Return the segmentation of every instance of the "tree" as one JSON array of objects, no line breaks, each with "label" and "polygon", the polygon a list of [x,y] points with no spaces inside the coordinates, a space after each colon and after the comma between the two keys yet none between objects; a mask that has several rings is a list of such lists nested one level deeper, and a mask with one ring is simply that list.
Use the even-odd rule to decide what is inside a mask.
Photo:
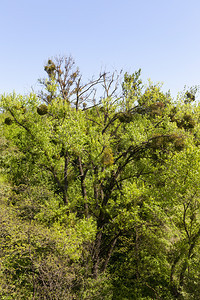
[{"label": "tree", "polygon": [[[143,86],[140,77],[140,70],[131,75],[125,73],[121,89],[119,83],[121,78],[117,73],[110,74],[104,73],[84,84],[79,72],[71,58],[50,59],[45,67],[48,79],[40,80],[45,89],[37,96],[33,94],[26,96],[2,96],[1,105],[3,112],[3,134],[16,150],[16,155],[5,159],[9,173],[9,178],[15,186],[15,196],[12,202],[20,219],[54,228],[57,223],[61,231],[73,225],[66,220],[73,218],[76,230],[82,228],[91,233],[90,239],[83,238],[83,254],[84,276],[97,282],[102,278],[102,274],[113,274],[112,282],[115,299],[122,299],[123,295],[137,299],[157,298],[174,299],[188,293],[189,286],[195,289],[195,284],[190,284],[197,268],[193,268],[189,277],[186,273],[192,262],[195,249],[198,249],[199,232],[198,228],[199,208],[199,188],[193,188],[192,183],[199,181],[198,156],[199,139],[198,108],[190,101],[184,101],[189,96],[184,93],[182,101],[173,102],[169,93],[163,93],[160,85],[155,85],[150,82],[148,86]],[[95,98],[101,90],[103,97],[97,102]],[[23,192],[23,202],[20,198],[19,190],[24,188]],[[123,273],[129,278],[124,281]]]}]

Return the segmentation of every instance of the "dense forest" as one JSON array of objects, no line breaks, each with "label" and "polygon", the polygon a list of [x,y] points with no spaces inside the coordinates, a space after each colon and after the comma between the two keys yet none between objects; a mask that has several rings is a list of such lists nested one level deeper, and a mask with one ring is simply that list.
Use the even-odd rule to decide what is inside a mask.
[{"label": "dense forest", "polygon": [[151,83],[143,84],[139,70],[132,74],[110,73],[105,72],[87,82],[83,81],[81,74],[71,57],[59,57],[48,60],[44,68],[46,77],[39,80],[40,91],[24,95],[11,94],[0,96],[0,275],[0,298],[7,300],[14,299],[101,300],[183,299],[200,300],[200,106],[195,98],[198,88],[187,88],[174,99],[167,93],[162,91],[162,85]]}]

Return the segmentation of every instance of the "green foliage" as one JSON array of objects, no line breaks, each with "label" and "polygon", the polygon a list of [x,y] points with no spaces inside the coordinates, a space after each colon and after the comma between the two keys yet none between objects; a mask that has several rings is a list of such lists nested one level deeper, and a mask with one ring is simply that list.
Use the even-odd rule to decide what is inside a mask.
[{"label": "green foliage", "polygon": [[[195,104],[193,90],[184,94],[175,103],[169,94],[163,93],[160,84],[144,86],[140,78],[140,70],[131,75],[125,73],[122,86],[116,94],[118,76],[102,74],[96,79],[84,84],[71,58],[49,59],[44,69],[48,78],[40,81],[44,87],[39,96],[32,94],[26,96],[16,95],[1,96],[0,177],[1,208],[0,213],[1,266],[0,277],[0,298],[5,299],[179,299],[197,299],[199,291],[200,229],[200,214],[199,210],[200,150],[199,104]],[[93,88],[103,84],[102,100],[93,105],[90,97],[94,92]]]}]

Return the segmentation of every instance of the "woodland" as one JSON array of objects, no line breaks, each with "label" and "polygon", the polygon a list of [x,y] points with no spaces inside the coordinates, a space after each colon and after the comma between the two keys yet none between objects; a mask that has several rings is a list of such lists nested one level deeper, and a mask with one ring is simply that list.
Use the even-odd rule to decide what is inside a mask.
[{"label": "woodland", "polygon": [[174,99],[169,92],[162,92],[162,84],[155,84],[150,81],[146,85],[142,82],[140,69],[132,74],[112,72],[105,72],[85,82],[72,57],[50,58],[44,66],[45,78],[39,80],[40,90],[24,95],[19,95],[15,93],[0,95],[0,299],[69,300],[83,299],[88,300],[118,300],[181,299],[196,300],[200,299],[200,107],[197,99],[198,87],[187,88]]}]

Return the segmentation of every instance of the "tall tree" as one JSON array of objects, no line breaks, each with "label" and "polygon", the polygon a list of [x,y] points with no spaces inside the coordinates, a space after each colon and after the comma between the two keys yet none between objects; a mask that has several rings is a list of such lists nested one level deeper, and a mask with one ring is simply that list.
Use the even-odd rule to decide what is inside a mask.
[{"label": "tall tree", "polygon": [[[46,186],[57,200],[57,207],[54,215],[65,227],[65,219],[70,214],[76,214],[76,218],[90,223],[95,233],[87,247],[90,254],[87,258],[88,273],[96,279],[103,273],[109,271],[120,279],[122,290],[128,288],[129,294],[141,297],[181,297],[191,284],[186,274],[193,258],[194,251],[198,248],[199,232],[198,228],[199,212],[199,190],[192,187],[192,182],[198,181],[199,172],[198,165],[198,149],[199,141],[198,108],[188,98],[188,92],[183,97],[183,101],[173,102],[169,93],[162,93],[160,85],[150,84],[144,87],[140,78],[140,70],[131,75],[125,73],[122,86],[120,86],[120,75],[104,73],[84,84],[78,70],[74,65],[72,58],[50,59],[45,67],[47,79],[40,81],[45,89],[37,96],[32,94],[24,97],[14,95],[1,97],[1,106],[4,111],[4,134],[19,151],[19,155],[11,158],[10,177],[18,187],[23,185]],[[41,218],[41,210],[35,209],[32,218]],[[124,270],[131,279],[126,282],[122,279]],[[115,299],[121,299],[120,290],[116,288]],[[97,102],[96,97],[102,91],[102,96]],[[193,269],[191,276],[195,277]],[[175,237],[181,233],[180,238]]]}]

